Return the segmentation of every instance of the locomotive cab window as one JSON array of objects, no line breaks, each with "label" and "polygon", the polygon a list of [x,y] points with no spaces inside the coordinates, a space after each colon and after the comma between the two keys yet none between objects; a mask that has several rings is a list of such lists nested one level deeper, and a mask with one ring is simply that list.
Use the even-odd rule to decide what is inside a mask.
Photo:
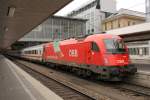
[{"label": "locomotive cab window", "polygon": [[107,52],[112,53],[118,54],[122,53],[126,53],[125,45],[123,41],[124,40],[118,39],[104,39],[104,42],[106,49]]},{"label": "locomotive cab window", "polygon": [[94,42],[92,42],[91,45],[91,50],[97,52],[99,52],[99,48],[97,44]]}]

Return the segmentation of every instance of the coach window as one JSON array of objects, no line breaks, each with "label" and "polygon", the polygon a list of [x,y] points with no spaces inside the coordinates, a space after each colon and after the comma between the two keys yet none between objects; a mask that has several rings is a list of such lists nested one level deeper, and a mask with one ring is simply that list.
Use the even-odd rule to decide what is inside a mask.
[{"label": "coach window", "polygon": [[132,49],[131,47],[129,53],[130,51],[130,55],[134,55],[132,53]]},{"label": "coach window", "polygon": [[131,48],[131,54],[134,55],[135,51],[134,53],[134,48]]},{"label": "coach window", "polygon": [[146,55],[149,55],[149,49],[150,48],[146,47]]},{"label": "coach window", "polygon": [[137,49],[133,48],[133,55],[136,55],[136,50]]},{"label": "coach window", "polygon": [[143,55],[148,55],[149,53],[149,49],[146,47],[142,48],[143,50]]},{"label": "coach window", "polygon": [[91,47],[92,51],[99,52],[99,48],[98,45],[94,42],[92,42],[92,46]]},{"label": "coach window", "polygon": [[38,54],[38,50],[36,50],[36,54]]},{"label": "coach window", "polygon": [[132,54],[132,48],[129,48],[128,51],[131,56]]},{"label": "coach window", "polygon": [[130,54],[133,55],[132,50],[132,48],[130,48]]},{"label": "coach window", "polygon": [[139,48],[135,48],[135,52],[136,50],[135,55],[139,55]]}]

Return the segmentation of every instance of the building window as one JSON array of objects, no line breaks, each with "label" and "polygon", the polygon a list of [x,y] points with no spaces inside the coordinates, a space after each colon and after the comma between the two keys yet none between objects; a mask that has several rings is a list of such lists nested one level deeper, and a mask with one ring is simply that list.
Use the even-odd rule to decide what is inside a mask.
[{"label": "building window", "polygon": [[121,26],[119,22],[118,26],[120,29]]},{"label": "building window", "polygon": [[133,22],[132,25],[135,25],[137,23]]},{"label": "building window", "polygon": [[105,23],[105,31],[107,31],[107,23]]},{"label": "building window", "polygon": [[132,22],[128,21],[128,26],[132,25],[130,23]]},{"label": "building window", "polygon": [[113,29],[113,22],[111,22],[111,29]]},{"label": "building window", "polygon": [[120,28],[121,27],[120,22],[118,19],[118,28]]},{"label": "building window", "polygon": [[90,30],[93,32],[94,32],[94,29]]},{"label": "building window", "polygon": [[90,30],[88,30],[88,34],[90,34]]}]

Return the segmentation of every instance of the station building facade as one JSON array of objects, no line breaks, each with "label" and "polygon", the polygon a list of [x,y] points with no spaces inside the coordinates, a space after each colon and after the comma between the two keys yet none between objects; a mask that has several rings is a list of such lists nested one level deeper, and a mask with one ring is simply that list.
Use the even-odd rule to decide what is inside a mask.
[{"label": "station building facade", "polygon": [[86,24],[86,34],[94,33],[98,33],[102,32],[102,26],[101,24],[102,20],[103,20],[109,16],[113,13],[117,12],[116,11],[116,0],[100,0],[100,9],[96,9],[97,4],[97,0],[89,0],[89,2],[87,2],[87,3],[83,5],[79,8],[78,9],[73,11],[69,14],[68,13],[68,17],[75,18],[79,18],[86,19],[88,20]]},{"label": "station building facade", "polygon": [[41,24],[26,35],[18,41],[43,41],[41,42],[51,41],[55,39],[65,39],[77,36],[84,35],[86,30],[86,20],[84,19],[75,18],[71,18],[56,16],[52,16],[49,18]]},{"label": "station building facade", "polygon": [[80,36],[82,36],[86,34],[86,21],[87,21],[86,19],[72,18],[57,16],[52,16],[50,17],[45,21],[41,24],[26,35],[18,41],[13,45],[12,46],[13,48],[18,49],[31,46],[38,45],[42,43],[46,43],[54,40],[63,40],[69,38]]}]

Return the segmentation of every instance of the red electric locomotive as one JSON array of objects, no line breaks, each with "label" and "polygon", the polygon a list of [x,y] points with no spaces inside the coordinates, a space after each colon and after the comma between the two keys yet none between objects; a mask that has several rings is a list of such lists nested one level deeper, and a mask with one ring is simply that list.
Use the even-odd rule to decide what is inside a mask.
[{"label": "red electric locomotive", "polygon": [[120,80],[123,78],[135,73],[137,70],[134,66],[130,65],[128,50],[123,41],[119,36],[112,35],[106,34],[96,34],[94,35],[90,35],[84,38],[72,39],[70,39],[62,41],[57,41],[46,44],[43,47],[43,61],[49,63],[47,62],[58,64],[67,65],[66,67],[73,71],[75,71],[80,74],[83,75],[88,75],[95,74],[101,79],[113,81]]}]

